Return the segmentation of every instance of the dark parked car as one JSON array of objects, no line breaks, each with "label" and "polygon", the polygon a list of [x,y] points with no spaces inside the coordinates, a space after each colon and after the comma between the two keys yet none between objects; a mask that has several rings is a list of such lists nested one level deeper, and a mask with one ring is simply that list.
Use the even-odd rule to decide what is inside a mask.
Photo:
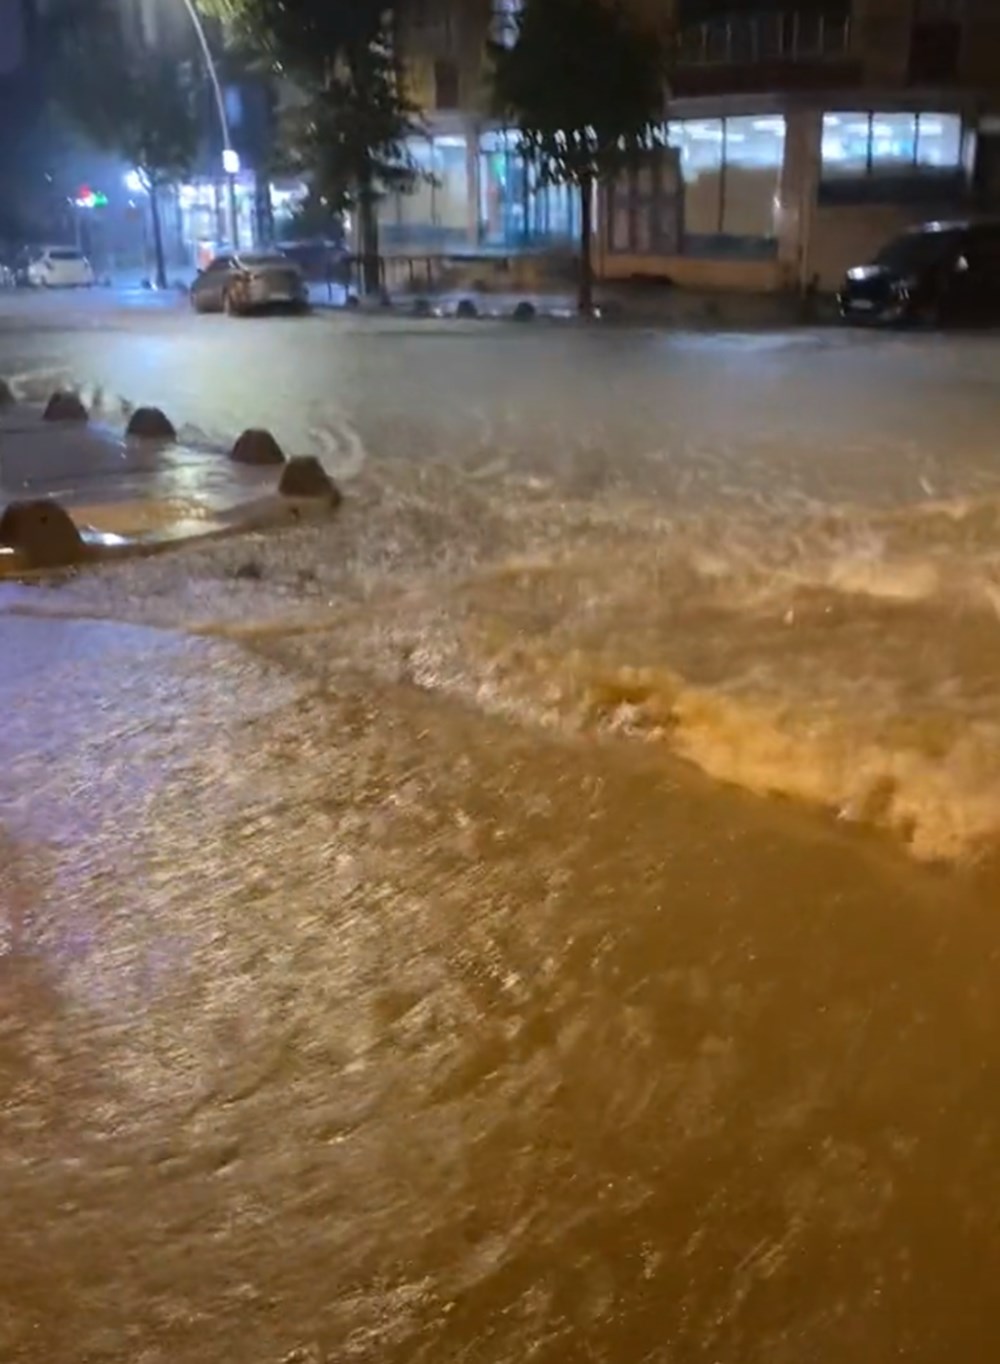
[{"label": "dark parked car", "polygon": [[299,265],[280,254],[272,252],[265,254],[246,253],[217,256],[205,269],[199,272],[190,289],[191,306],[198,312],[224,312],[236,316],[278,307],[304,312],[308,305],[308,291]]},{"label": "dark parked car", "polygon": [[841,315],[845,320],[884,323],[921,323],[932,325],[1000,322],[1000,223],[935,222],[907,231],[887,244],[870,263],[848,270],[838,298]]}]

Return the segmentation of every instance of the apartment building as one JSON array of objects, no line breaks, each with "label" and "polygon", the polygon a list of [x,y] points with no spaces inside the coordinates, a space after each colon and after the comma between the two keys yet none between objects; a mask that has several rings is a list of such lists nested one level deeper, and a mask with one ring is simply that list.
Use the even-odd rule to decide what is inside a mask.
[{"label": "apartment building", "polygon": [[[845,266],[864,257],[907,222],[1000,209],[1000,3],[996,0],[803,0],[786,6],[733,0],[674,0],[676,55],[663,149],[643,170],[601,197],[601,271],[607,276],[659,275],[693,285],[755,289],[834,287]],[[512,31],[514,0],[416,0],[399,36],[411,90],[426,113],[429,134],[415,149],[435,178],[416,197],[388,202],[383,215],[388,239],[444,247],[552,248],[570,243],[576,231],[576,208],[566,190],[543,188],[516,152],[516,139],[490,119],[483,54],[488,33],[502,39]]]},{"label": "apartment building", "polygon": [[579,208],[566,187],[540,186],[536,170],[517,154],[516,137],[491,116],[486,40],[512,41],[520,0],[412,0],[399,11],[397,40],[408,92],[422,112],[428,136],[411,139],[410,152],[428,175],[414,194],[393,196],[383,205],[381,226],[383,246],[433,250],[495,248],[511,251],[564,247],[576,240]]}]

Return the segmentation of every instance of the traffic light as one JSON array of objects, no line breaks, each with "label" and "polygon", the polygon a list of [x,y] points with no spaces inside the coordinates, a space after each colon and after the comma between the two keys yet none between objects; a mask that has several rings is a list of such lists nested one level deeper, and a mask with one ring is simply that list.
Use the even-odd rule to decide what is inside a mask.
[{"label": "traffic light", "polygon": [[84,184],[79,189],[73,201],[75,206],[81,209],[94,209],[107,207],[108,203],[107,195],[101,191],[96,191]]}]

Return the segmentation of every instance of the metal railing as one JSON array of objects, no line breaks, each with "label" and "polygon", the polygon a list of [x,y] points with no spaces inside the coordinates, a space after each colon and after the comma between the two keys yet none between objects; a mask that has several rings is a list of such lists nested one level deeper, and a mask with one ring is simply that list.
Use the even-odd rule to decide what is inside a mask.
[{"label": "metal railing", "polygon": [[850,17],[832,16],[812,11],[791,11],[720,17],[687,27],[681,31],[678,54],[681,65],[739,65],[783,61],[801,61],[842,58],[848,54],[850,46]]}]

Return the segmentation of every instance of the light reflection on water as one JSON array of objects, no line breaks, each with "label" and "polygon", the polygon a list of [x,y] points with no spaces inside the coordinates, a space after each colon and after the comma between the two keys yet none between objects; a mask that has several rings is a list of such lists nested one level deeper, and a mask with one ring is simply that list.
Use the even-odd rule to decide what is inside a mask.
[{"label": "light reflection on water", "polygon": [[[1000,987],[991,872],[917,865],[888,813],[947,779],[936,812],[987,811],[996,698],[995,515],[985,466],[959,488],[962,458],[933,472],[942,507],[915,507],[889,494],[820,506],[815,469],[791,490],[781,480],[803,448],[781,447],[768,474],[765,440],[711,445],[727,416],[707,414],[704,440],[613,460],[594,402],[590,434],[553,446],[558,416],[501,428],[487,412],[481,445],[461,444],[453,465],[371,458],[335,526],[121,566],[52,588],[1,587],[0,725],[0,1002],[1,1358],[5,1361],[389,1361],[794,1361],[991,1359]],[[690,698],[728,780],[750,787],[746,715],[766,712],[768,790],[783,791],[806,760],[778,740],[799,735],[835,810],[860,771],[868,799],[845,814],[892,836],[707,781],[674,756],[694,730]],[[917,441],[886,481],[910,495],[931,454]],[[835,474],[860,490],[865,456],[860,443]],[[412,430],[431,432],[425,397]]]}]

